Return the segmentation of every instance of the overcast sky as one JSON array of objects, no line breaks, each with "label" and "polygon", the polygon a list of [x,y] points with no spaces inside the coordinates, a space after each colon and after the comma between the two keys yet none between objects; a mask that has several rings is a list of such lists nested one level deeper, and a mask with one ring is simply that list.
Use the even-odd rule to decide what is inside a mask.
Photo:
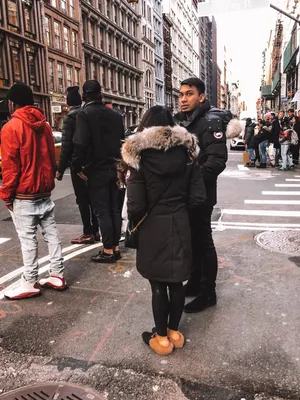
[{"label": "overcast sky", "polygon": [[[260,95],[259,90],[262,72],[262,52],[266,46],[269,36],[271,28],[274,28],[278,13],[274,10],[270,8],[260,8],[239,12],[231,12],[220,14],[215,14],[218,32],[218,46],[226,45],[228,55],[230,55],[233,61],[233,79],[239,80],[243,99],[247,103],[249,112],[255,114],[255,104],[257,99]],[[283,0],[272,0],[273,4],[281,8]]]}]

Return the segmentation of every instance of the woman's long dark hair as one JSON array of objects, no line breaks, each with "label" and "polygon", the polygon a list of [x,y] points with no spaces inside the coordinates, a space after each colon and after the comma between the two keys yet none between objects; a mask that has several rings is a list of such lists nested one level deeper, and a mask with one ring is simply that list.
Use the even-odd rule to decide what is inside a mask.
[{"label": "woman's long dark hair", "polygon": [[175,126],[175,122],[174,121],[171,113],[167,108],[160,106],[154,106],[149,109],[146,112],[142,118],[137,130],[139,132],[143,131],[146,128],[148,128],[156,126],[171,126],[171,127]]}]

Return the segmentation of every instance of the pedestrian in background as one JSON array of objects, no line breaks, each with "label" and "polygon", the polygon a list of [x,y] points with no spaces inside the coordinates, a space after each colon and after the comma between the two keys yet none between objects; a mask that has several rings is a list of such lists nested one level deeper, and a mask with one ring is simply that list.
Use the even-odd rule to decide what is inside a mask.
[{"label": "pedestrian in background", "polygon": [[[54,204],[50,197],[55,185],[55,179],[56,167],[54,141],[50,126],[47,122],[42,110],[34,106],[34,100],[31,88],[25,84],[17,83],[11,87],[7,95],[11,117],[1,131],[2,173],[2,185],[0,189],[0,197],[4,202],[11,214],[21,245],[24,267],[24,271],[18,285],[12,289],[5,292],[5,297],[12,300],[32,297],[40,294],[40,287],[52,288],[58,290],[64,290],[67,286],[64,277],[64,269],[61,245],[54,217]],[[49,277],[38,281],[38,242],[36,237],[38,226],[42,227],[42,232],[49,249],[50,263]]]},{"label": "pedestrian in background", "polygon": [[77,116],[75,133],[73,138],[74,148],[73,166],[75,171],[81,179],[87,182],[93,210],[98,220],[100,228],[103,244],[103,250],[96,255],[91,257],[91,261],[101,263],[114,263],[121,258],[121,253],[119,248],[119,244],[121,233],[121,211],[120,192],[117,182],[117,169],[116,160],[120,159],[121,155],[121,141],[124,140],[124,128],[121,115],[104,104],[102,100],[101,87],[98,81],[94,80],[87,80],[83,86],[83,97],[85,100],[85,106],[79,111]]},{"label": "pedestrian in background", "polygon": [[220,123],[221,118],[212,119],[209,114],[210,104],[205,95],[205,85],[203,81],[198,78],[189,78],[182,82],[179,95],[179,99],[181,110],[175,117],[176,122],[197,136],[201,150],[198,159],[203,174],[207,194],[207,198],[206,202],[190,213],[194,270],[188,282],[185,286],[185,293],[186,297],[197,297],[185,306],[184,311],[191,313],[202,311],[208,307],[215,305],[217,301],[215,288],[218,268],[218,264],[217,255],[212,236],[211,220],[213,208],[217,201],[217,181],[218,175],[226,168],[227,155],[226,136]]},{"label": "pedestrian in background", "polygon": [[260,128],[257,139],[259,144],[258,147],[259,147],[260,163],[257,167],[258,168],[266,168],[267,166],[267,148],[271,139],[272,123],[271,124],[272,118],[272,117],[271,113],[267,113],[265,116],[266,119],[262,121],[263,125],[260,125]]},{"label": "pedestrian in background", "polygon": [[290,147],[291,143],[292,131],[293,131],[289,126],[290,121],[288,120],[287,120],[285,125],[281,131],[280,136],[279,143],[280,141],[281,147],[282,165],[279,169],[279,170],[284,171],[286,171],[293,168],[294,167],[293,165],[292,156],[290,153]]},{"label": "pedestrian in background", "polygon": [[83,225],[83,233],[80,237],[72,239],[70,243],[77,244],[90,244],[100,240],[99,228],[98,221],[93,212],[87,182],[80,178],[74,170],[72,166],[73,148],[74,148],[73,141],[74,133],[75,135],[76,119],[78,113],[81,109],[82,100],[79,91],[79,86],[75,86],[67,88],[67,102],[68,106],[72,107],[63,122],[62,133],[62,140],[60,158],[56,178],[60,181],[62,180],[65,170],[70,166],[71,178],[76,200]]},{"label": "pedestrian in background", "polygon": [[292,154],[293,162],[294,165],[298,165],[299,163],[299,151],[300,145],[299,147],[300,139],[300,124],[299,119],[298,117],[294,115],[291,120],[292,128],[296,133],[298,137],[298,143],[296,144],[291,143],[290,149]]},{"label": "pedestrian in background", "polygon": [[161,355],[168,355],[176,348],[183,347],[184,337],[178,330],[184,306],[185,296],[182,282],[190,278],[192,267],[191,235],[187,207],[199,207],[205,200],[206,196],[202,173],[200,167],[195,163],[199,150],[196,136],[189,134],[185,128],[176,126],[169,111],[161,106],[154,106],[146,112],[138,128],[138,133],[133,137],[126,140],[122,150],[123,161],[128,168],[126,176],[128,217],[135,227],[148,211],[148,216],[139,228],[139,233],[136,266],[142,276],[150,281],[152,292],[152,305],[155,327],[154,332],[144,332],[142,336],[146,344],[150,345],[152,350]]},{"label": "pedestrian in background", "polygon": [[252,122],[252,118],[247,118],[246,120],[245,133],[245,139],[244,137],[246,149],[250,156],[250,162],[245,165],[247,167],[255,167],[256,156],[255,153],[255,140],[254,135],[256,124]]}]

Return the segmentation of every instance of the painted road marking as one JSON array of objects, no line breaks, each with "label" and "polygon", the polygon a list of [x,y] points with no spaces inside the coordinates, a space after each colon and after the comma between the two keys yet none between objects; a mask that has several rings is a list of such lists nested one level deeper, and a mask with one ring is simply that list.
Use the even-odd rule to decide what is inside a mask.
[{"label": "painted road marking", "polygon": [[300,227],[298,228],[289,229],[285,227],[268,227],[248,226],[233,226],[217,225],[219,226],[212,227],[213,231],[217,231],[236,230],[242,230],[261,231],[282,231],[289,230],[296,231],[300,231]]},{"label": "painted road marking", "polygon": [[300,182],[300,179],[285,179],[285,181],[292,182]]},{"label": "painted road marking", "polygon": [[300,175],[294,175],[295,178],[300,178]]},{"label": "painted road marking", "polygon": [[[2,277],[0,277],[0,285],[9,281],[13,279],[22,273],[23,271],[24,266],[21,267],[9,273]],[[62,252],[63,254],[75,249],[76,249],[83,246],[81,245],[76,244],[62,249]],[[39,259],[38,262],[39,264],[43,264],[45,262],[49,261],[50,257],[49,255]]]},{"label": "painted road marking", "polygon": [[287,187],[300,188],[300,184],[275,184],[275,187]]},{"label": "painted road marking", "polygon": [[223,215],[243,215],[250,216],[248,215],[255,216],[271,216],[276,217],[274,216],[283,217],[300,217],[300,211],[288,211],[268,210],[257,210],[237,209],[223,209],[222,212]]},{"label": "painted road marking", "polygon": [[285,195],[289,196],[293,195],[300,196],[300,191],[262,191],[262,194],[265,195]]},{"label": "painted road marking", "polygon": [[[69,254],[68,254],[64,257],[64,261],[66,261],[72,258],[91,250],[103,245],[100,241],[99,243],[94,244],[80,249]],[[14,283],[5,288],[4,290],[0,291],[0,299],[3,299],[4,297],[4,293],[9,290],[13,289],[18,283],[19,282],[14,282]],[[46,272],[47,272],[51,264],[49,263],[47,264],[41,268],[39,270],[38,274],[41,275]],[[80,245],[75,245],[78,246]]]},{"label": "painted road marking", "polygon": [[249,171],[249,168],[244,166],[245,165],[239,164],[238,167],[239,170],[242,171]]},{"label": "painted road marking", "polygon": [[272,205],[300,205],[300,200],[244,200],[244,203],[247,204],[252,204],[265,205],[263,204]]},{"label": "painted road marking", "polygon": [[0,238],[0,244],[2,244],[12,239],[10,238]]},{"label": "painted road marking", "polygon": [[212,221],[211,224],[214,225],[222,224],[223,225],[230,225],[239,226],[237,225],[246,226],[250,226],[269,227],[288,227],[292,228],[295,227],[299,227],[300,229],[300,224],[288,223],[261,223],[241,222],[236,222],[216,221]]}]

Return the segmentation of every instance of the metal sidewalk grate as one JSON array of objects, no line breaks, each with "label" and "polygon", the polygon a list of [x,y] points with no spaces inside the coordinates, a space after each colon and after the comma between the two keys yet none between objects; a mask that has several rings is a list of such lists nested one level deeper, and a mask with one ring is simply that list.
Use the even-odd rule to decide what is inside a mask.
[{"label": "metal sidewalk grate", "polygon": [[65,383],[43,383],[43,384],[28,386],[7,393],[0,396],[0,400],[105,400],[104,395],[96,394],[92,389],[88,388]]}]

